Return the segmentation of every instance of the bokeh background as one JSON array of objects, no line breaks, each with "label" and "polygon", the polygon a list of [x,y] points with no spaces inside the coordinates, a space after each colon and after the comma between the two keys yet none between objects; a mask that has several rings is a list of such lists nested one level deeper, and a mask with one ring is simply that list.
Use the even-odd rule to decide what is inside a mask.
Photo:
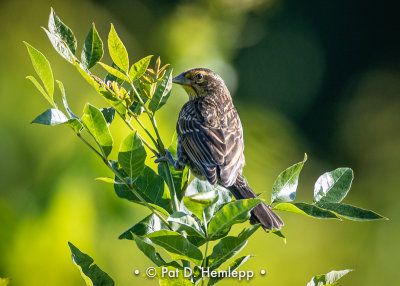
[{"label": "bokeh background", "polygon": [[[254,285],[305,285],[312,276],[330,271],[351,268],[357,270],[343,279],[342,285],[398,285],[400,218],[400,56],[400,27],[398,19],[399,1],[338,1],[254,0],[162,1],[93,0],[47,1],[1,0],[0,5],[1,41],[0,54],[0,277],[12,277],[12,285],[85,285],[71,261],[67,241],[71,241],[83,251],[91,255],[97,264],[114,278],[118,285],[156,285],[156,281],[134,276],[134,269],[144,269],[151,264],[131,241],[120,241],[116,238],[145,214],[146,209],[118,199],[110,185],[94,180],[95,177],[111,175],[100,161],[65,127],[47,127],[28,124],[49,105],[24,77],[34,72],[22,40],[27,41],[44,53],[50,61],[56,78],[64,82],[71,107],[79,114],[87,101],[101,107],[104,103],[74,69],[55,52],[40,26],[46,26],[51,6],[74,32],[80,48],[93,21],[104,41],[113,22],[133,61],[149,54],[159,55],[174,68],[176,74],[189,67],[202,66],[213,69],[222,75],[231,90],[244,127],[247,164],[244,171],[253,188],[268,198],[274,180],[280,171],[303,158],[304,151],[310,156],[300,177],[297,200],[311,203],[314,183],[320,174],[341,166],[351,166],[356,173],[353,188],[344,202],[375,210],[391,220],[365,223],[330,221],[322,221],[288,213],[280,213],[285,221],[286,246],[276,237],[258,231],[242,254],[258,254],[243,268],[258,271],[263,268],[268,271],[264,277],[257,276],[250,283]],[[179,109],[187,98],[182,89],[174,87],[170,100],[158,117],[164,138],[171,138]],[[117,137],[115,146],[128,131],[119,121],[111,126]],[[231,285],[231,279],[222,285]]]}]

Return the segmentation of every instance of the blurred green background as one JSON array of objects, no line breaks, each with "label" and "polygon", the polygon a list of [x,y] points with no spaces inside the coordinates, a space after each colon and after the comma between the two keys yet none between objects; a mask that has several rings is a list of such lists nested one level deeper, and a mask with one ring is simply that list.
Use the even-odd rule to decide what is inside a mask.
[{"label": "blurred green background", "polygon": [[[300,178],[297,201],[311,202],[314,182],[320,174],[341,166],[351,166],[355,172],[354,186],[344,202],[375,210],[391,220],[365,223],[316,220],[288,213],[279,213],[285,220],[286,246],[278,238],[259,231],[249,243],[242,254],[257,254],[244,268],[253,270],[266,269],[268,275],[255,277],[250,283],[254,285],[305,285],[314,275],[347,268],[357,270],[343,279],[343,285],[397,285],[400,256],[399,188],[400,178],[400,45],[397,1],[307,1],[271,0],[147,1],[99,0],[45,1],[1,0],[0,5],[1,40],[0,99],[0,277],[12,277],[12,285],[85,285],[70,258],[67,240],[94,258],[96,263],[121,285],[156,285],[156,281],[133,275],[134,268],[143,270],[152,264],[130,241],[120,241],[116,238],[143,216],[146,209],[118,199],[111,186],[93,179],[111,174],[102,164],[73,134],[67,127],[47,127],[28,124],[32,119],[49,106],[25,76],[35,74],[22,40],[27,41],[44,53],[50,61],[56,78],[64,82],[72,109],[79,115],[87,101],[101,107],[104,103],[74,69],[54,51],[41,26],[46,26],[51,5],[66,24],[73,28],[80,48],[93,21],[104,41],[113,22],[133,61],[149,54],[160,55],[164,61],[172,64],[176,74],[189,67],[204,66],[215,70],[223,76],[232,93],[244,127],[247,165],[244,172],[253,188],[268,199],[274,178],[286,167],[301,160],[305,151],[310,156]],[[178,111],[187,98],[182,89],[174,87],[170,100],[157,118],[167,142],[173,133]],[[122,124],[116,123],[111,126],[117,137],[116,146],[128,131]],[[230,286],[232,279],[222,283]],[[104,74],[97,66],[94,71]]]}]

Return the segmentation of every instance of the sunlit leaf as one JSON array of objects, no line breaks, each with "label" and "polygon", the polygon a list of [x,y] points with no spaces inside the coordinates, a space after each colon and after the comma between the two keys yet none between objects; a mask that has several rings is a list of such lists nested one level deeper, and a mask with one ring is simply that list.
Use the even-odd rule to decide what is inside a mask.
[{"label": "sunlit leaf", "polygon": [[295,199],[298,182],[299,176],[304,164],[307,159],[307,155],[305,154],[304,160],[288,168],[281,173],[279,175],[275,181],[273,187],[271,197],[271,202],[285,202],[292,201]]},{"label": "sunlit leaf", "polygon": [[248,238],[261,226],[258,224],[242,231],[237,237],[232,236],[228,236],[223,238],[215,245],[211,254],[208,258],[208,264],[211,270],[218,268],[221,264],[227,261],[236,255],[244,248],[247,243]]},{"label": "sunlit leaf", "polygon": [[[191,282],[189,277],[185,277],[182,267],[171,266],[167,266],[167,267],[163,266],[162,268],[160,267],[156,269],[157,273],[155,277],[157,279],[160,286],[192,286],[195,285]],[[178,277],[172,277],[174,278],[168,276],[167,273],[176,273],[177,269],[178,267],[179,272],[177,276]],[[168,271],[163,275],[161,271]]]},{"label": "sunlit leaf", "polygon": [[38,81],[32,76],[27,76],[26,78],[30,80],[40,92],[43,96],[51,105],[55,106],[55,103],[46,92]]},{"label": "sunlit leaf", "polygon": [[279,203],[273,207],[273,210],[279,210],[300,214],[314,218],[325,219],[339,219],[335,214],[331,212],[314,205],[305,203]]},{"label": "sunlit leaf", "polygon": [[149,108],[153,113],[155,112],[163,106],[167,101],[169,97],[171,91],[172,85],[172,70],[170,70],[162,79],[160,82],[158,82],[153,96],[149,104]]},{"label": "sunlit leaf", "polygon": [[117,183],[113,178],[105,177],[99,177],[94,179],[98,181],[104,181],[102,182],[113,184]]},{"label": "sunlit leaf", "polygon": [[132,81],[136,81],[137,80],[145,73],[148,66],[151,60],[152,56],[153,55],[151,55],[144,58],[133,64],[129,72],[129,76]]},{"label": "sunlit leaf", "polygon": [[106,121],[103,115],[100,110],[93,106],[88,103],[84,109],[84,113],[81,119],[85,126],[88,130],[93,136],[99,144],[104,152],[105,156],[109,155],[112,149],[113,144],[113,140],[109,129]]},{"label": "sunlit leaf", "polygon": [[70,118],[74,118],[79,120],[79,117],[74,114],[69,107],[64,86],[62,82],[57,80],[56,81],[58,85],[62,95],[63,103],[65,109]]},{"label": "sunlit leaf", "polygon": [[129,68],[129,60],[127,51],[124,45],[117,34],[115,30],[113,25],[111,23],[111,29],[108,36],[108,46],[110,55],[114,63],[126,73],[128,73],[127,72]]},{"label": "sunlit leaf", "polygon": [[[104,81],[107,84],[110,80],[111,82],[115,81],[120,85],[122,85],[124,81],[118,78],[110,73],[107,73],[106,78],[105,76]],[[118,70],[119,72],[124,73],[117,65],[113,62],[111,66],[114,69]]]},{"label": "sunlit leaf", "polygon": [[147,155],[142,143],[136,131],[134,131],[127,136],[122,143],[119,151],[118,158],[119,163],[131,179],[133,180],[137,178],[145,168],[145,160]]},{"label": "sunlit leaf", "polygon": [[110,286],[114,285],[114,282],[110,276],[99,268],[94,262],[92,258],[86,254],[82,252],[76,247],[72,243],[68,242],[72,255],[72,259],[80,271],[82,277],[85,281],[87,286],[93,285],[94,286]]},{"label": "sunlit leaf", "polygon": [[[54,80],[53,75],[50,64],[44,55],[39,51],[26,42],[23,42],[26,46],[32,62],[34,68],[37,74],[41,80],[47,92],[48,97],[45,98],[54,106],[54,102],[53,98],[54,92]],[[36,87],[36,83],[30,78],[29,78],[35,85]]]},{"label": "sunlit leaf", "polygon": [[72,53],[74,55],[77,47],[77,42],[75,37],[71,29],[63,23],[51,7],[51,11],[48,23],[49,32],[52,34],[57,35],[68,47]]},{"label": "sunlit leaf", "polygon": [[346,270],[336,271],[332,271],[326,274],[315,276],[311,279],[311,281],[306,285],[309,286],[317,286],[330,285],[334,285],[338,284],[336,282],[344,276],[346,275],[353,270],[348,269]]},{"label": "sunlit leaf", "polygon": [[0,286],[8,286],[11,280],[10,278],[1,278],[0,276]]},{"label": "sunlit leaf", "polygon": [[250,211],[257,205],[262,201],[259,199],[245,199],[241,200],[238,200],[225,204],[214,216],[211,220],[208,226],[208,233],[210,238],[216,235],[221,232],[225,231],[230,228],[234,224],[239,223],[247,220],[250,216]]},{"label": "sunlit leaf", "polygon": [[119,71],[119,70],[105,64],[101,62],[98,63],[107,71],[107,72],[111,74],[117,78],[122,80],[125,81],[129,82],[129,80],[127,76],[122,72]]},{"label": "sunlit leaf", "polygon": [[202,253],[196,246],[189,242],[189,240],[183,236],[175,232],[167,230],[162,230],[160,231],[154,232],[145,236],[148,238],[154,243],[164,248],[171,256],[174,260],[183,259],[189,260],[198,265],[202,265],[201,264],[203,257]]},{"label": "sunlit leaf", "polygon": [[103,55],[103,43],[95,27],[94,23],[93,23],[89,32],[85,40],[84,47],[82,51],[81,58],[82,63],[85,65],[87,69],[89,69],[95,65],[98,61],[100,61]]},{"label": "sunlit leaf", "polygon": [[351,220],[358,221],[371,221],[375,220],[388,219],[370,210],[366,210],[358,207],[346,204],[338,203],[319,203],[318,206],[319,207],[333,212],[341,217]]},{"label": "sunlit leaf", "polygon": [[52,108],[47,110],[34,119],[31,123],[33,123],[52,126],[61,124],[65,123],[69,120],[68,119],[65,114],[61,111],[57,109]]},{"label": "sunlit leaf", "polygon": [[354,177],[352,169],[348,168],[339,168],[333,171],[328,172],[320,176],[317,180],[314,187],[314,202],[321,203],[340,203],[344,198],[347,194],[351,187],[352,181]]},{"label": "sunlit leaf", "polygon": [[73,64],[74,60],[76,60],[76,58],[73,54],[72,52],[67,45],[59,36],[48,31],[46,28],[42,27],[42,28],[46,33],[50,41],[54,48],[57,52],[60,55],[69,62]]}]

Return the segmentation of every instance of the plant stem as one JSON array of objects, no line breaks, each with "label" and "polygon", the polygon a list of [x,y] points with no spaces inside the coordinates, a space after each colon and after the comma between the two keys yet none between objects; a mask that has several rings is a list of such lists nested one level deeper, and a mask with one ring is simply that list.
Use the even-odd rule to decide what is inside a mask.
[{"label": "plant stem", "polygon": [[99,156],[102,160],[113,173],[121,180],[136,197],[147,207],[156,215],[166,224],[168,228],[172,230],[167,220],[155,209],[151,206],[149,204],[135,189],[132,185],[127,182],[126,181],[120,173],[115,169],[107,158],[96,150],[91,144],[84,139],[80,133],[77,133],[78,137]]},{"label": "plant stem", "polygon": [[[160,135],[158,129],[154,114],[151,114],[151,113],[146,106],[142,99],[140,95],[133,84],[133,82],[130,83],[132,90],[133,90],[140,102],[142,106],[145,110],[152,124],[152,125],[157,137],[157,143],[159,144],[156,144],[161,155],[165,155],[165,148]],[[169,162],[162,162],[162,163],[167,175],[167,179],[166,180],[170,193],[173,211],[175,212],[179,210],[179,203],[176,192],[171,171],[170,172]],[[146,128],[143,127],[146,132],[148,132]],[[138,122],[141,122],[138,120],[137,118]]]}]

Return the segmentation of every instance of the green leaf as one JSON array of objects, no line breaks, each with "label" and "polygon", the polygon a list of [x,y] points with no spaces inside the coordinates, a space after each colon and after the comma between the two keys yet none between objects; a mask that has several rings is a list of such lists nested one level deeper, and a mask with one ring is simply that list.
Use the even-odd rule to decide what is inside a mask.
[{"label": "green leaf", "polygon": [[27,76],[26,78],[30,80],[40,92],[43,96],[51,105],[55,107],[55,103],[46,92],[37,80],[32,76]]},{"label": "green leaf", "polygon": [[98,62],[107,72],[119,79],[123,81],[125,81],[129,82],[129,80],[127,76],[122,72],[119,71],[119,70],[105,64],[101,62]]},{"label": "green leaf", "polygon": [[81,119],[85,126],[95,139],[101,147],[106,157],[110,154],[113,144],[113,140],[105,119],[103,115],[100,110],[93,106],[87,103],[84,109],[84,114]]},{"label": "green leaf", "polygon": [[45,28],[43,26],[42,28],[46,33],[51,43],[57,52],[58,53],[65,59],[69,62],[73,64],[76,59],[72,52],[69,48],[67,44],[57,35],[52,33]]},{"label": "green leaf", "polygon": [[307,155],[305,154],[304,160],[292,166],[281,172],[275,181],[273,187],[271,197],[271,203],[276,202],[285,202],[292,201],[295,199],[299,176],[304,164],[307,159]]},{"label": "green leaf", "polygon": [[60,110],[52,108],[47,110],[34,119],[31,123],[33,123],[52,126],[62,124],[67,122],[68,118]]},{"label": "green leaf", "polygon": [[[26,42],[23,42],[26,46],[32,62],[34,68],[37,74],[41,80],[47,92],[48,97],[44,97],[54,106],[55,106],[53,98],[54,92],[54,80],[53,75],[50,64],[44,55],[39,51]],[[38,87],[31,77],[29,79],[36,85],[34,86]],[[38,88],[42,93],[44,93]]]},{"label": "green leaf", "polygon": [[199,246],[205,243],[205,234],[195,219],[189,215],[183,212],[176,212],[169,216],[167,220],[174,231],[181,233],[184,231],[186,232],[188,240],[195,245]]},{"label": "green leaf", "polygon": [[318,178],[315,184],[314,189],[314,202],[321,203],[340,203],[344,198],[347,194],[351,187],[352,181],[354,177],[352,169],[348,168],[339,168],[333,171],[325,173]]},{"label": "green leaf", "polygon": [[78,119],[72,118],[68,120],[65,124],[69,126],[77,133],[79,133],[83,127],[82,123]]},{"label": "green leaf", "polygon": [[247,243],[248,239],[261,225],[258,224],[242,231],[237,237],[232,236],[228,236],[221,239],[214,247],[212,253],[208,258],[208,264],[211,270],[218,268],[222,264],[236,255],[244,248]]},{"label": "green leaf", "polygon": [[307,285],[308,286],[315,286],[330,285],[334,285],[338,284],[336,282],[344,276],[354,270],[348,269],[344,270],[338,271],[332,271],[326,274],[316,276],[315,275]]},{"label": "green leaf", "polygon": [[122,69],[126,74],[129,68],[129,60],[127,51],[124,45],[117,34],[114,28],[113,24],[111,24],[111,29],[108,36],[108,46],[110,55],[114,63],[121,69]]},{"label": "green leaf", "polygon": [[10,278],[1,278],[0,276],[0,286],[5,286],[9,285],[9,284],[11,280]]},{"label": "green leaf", "polygon": [[107,123],[107,126],[109,126],[112,122],[115,116],[115,109],[112,107],[101,108],[100,110],[102,113]]},{"label": "green leaf", "polygon": [[89,69],[95,65],[98,61],[100,61],[103,56],[104,51],[103,50],[103,43],[95,27],[94,23],[93,23],[89,32],[86,38],[81,56],[81,60],[84,65],[85,65],[87,69]]},{"label": "green leaf", "polygon": [[[236,270],[241,266],[247,261],[251,258],[255,256],[253,255],[246,255],[248,256],[244,256],[237,259],[232,263],[230,265],[227,271],[229,270],[231,272]],[[210,278],[208,283],[207,286],[212,286],[224,278],[225,277],[222,276],[218,277],[212,277]]]},{"label": "green leaf", "polygon": [[95,180],[100,181],[102,181],[106,183],[114,184],[118,183],[112,178],[106,177],[97,177],[99,178],[95,178]]},{"label": "green leaf", "polygon": [[[168,213],[171,212],[170,196],[169,192],[165,186],[163,178],[155,173],[152,169],[146,166],[140,176],[133,182],[131,182],[133,186],[140,195],[149,203],[159,206],[158,210],[161,209]],[[136,203],[142,204],[141,202],[132,192],[126,185],[122,184],[115,184],[114,188],[117,194],[121,198],[123,198]],[[122,181],[116,177],[117,183]]]},{"label": "green leaf", "polygon": [[72,259],[80,271],[81,275],[84,279],[87,285],[100,286],[105,286],[114,285],[114,282],[110,276],[99,268],[94,262],[92,258],[86,254],[82,252],[76,247],[72,243],[68,242],[72,255]]},{"label": "green leaf", "polygon": [[218,199],[218,190],[211,190],[213,191],[199,193],[192,196],[184,197],[183,200],[185,207],[191,212],[206,223],[207,223],[207,218],[211,217],[213,212],[213,208],[207,208],[212,205],[212,203],[217,201]]},{"label": "green leaf", "polygon": [[218,199],[208,206],[204,213],[207,223],[215,214],[221,207],[232,200],[232,195],[230,191],[223,187],[218,185],[213,186],[205,180],[201,180],[194,178],[187,188],[185,194],[186,197],[190,197],[198,194],[212,191],[216,191],[218,194]]},{"label": "green leaf", "polygon": [[149,109],[154,113],[164,105],[168,99],[171,91],[172,85],[172,70],[170,70],[162,79],[160,82],[158,82],[153,96],[149,104]]},{"label": "green leaf", "polygon": [[144,236],[151,233],[162,230],[167,230],[169,229],[167,225],[156,215],[153,213],[146,217],[119,236],[119,239],[123,239],[134,240],[134,235],[140,236]]},{"label": "green leaf", "polygon": [[158,252],[156,252],[155,248],[152,244],[149,238],[142,237],[134,235],[133,236],[133,237],[139,250],[143,252],[148,258],[158,266],[161,266],[166,264],[165,260],[164,260]]},{"label": "green leaf", "polygon": [[339,219],[335,214],[331,212],[314,205],[305,203],[279,203],[273,207],[273,210],[279,210],[300,214],[314,218],[325,219]]},{"label": "green leaf", "polygon": [[167,230],[162,230],[160,231],[154,232],[145,236],[148,238],[154,243],[164,248],[171,256],[175,260],[184,259],[188,259],[197,265],[201,265],[203,257],[202,253],[196,246],[189,242],[189,240],[183,236],[175,232]]},{"label": "green leaf", "polygon": [[122,143],[119,152],[118,156],[118,160],[120,164],[124,170],[132,180],[136,179],[141,173],[145,167],[145,160],[147,155],[142,143],[136,131],[134,131],[127,136]]},{"label": "green leaf", "polygon": [[319,207],[333,212],[341,217],[351,220],[356,221],[371,221],[375,220],[388,219],[370,210],[366,210],[358,207],[346,204],[338,203],[319,203],[318,206]]},{"label": "green leaf", "polygon": [[69,107],[68,102],[66,96],[65,89],[62,82],[57,80],[56,81],[58,85],[62,95],[63,103],[65,109],[70,118],[74,118],[79,120],[79,117],[74,114]]},{"label": "green leaf", "polygon": [[75,37],[71,29],[63,23],[51,7],[51,11],[48,23],[49,32],[53,34],[58,36],[68,47],[72,53],[73,54],[75,54],[77,46],[77,42]]},{"label": "green leaf", "polygon": [[[119,85],[122,85],[124,81],[118,78],[110,73],[107,73],[106,78],[105,76],[104,81],[107,85],[108,81],[114,82],[112,81],[116,81]],[[111,66],[114,70],[115,69],[123,74],[123,71],[113,62]]]},{"label": "green leaf", "polygon": [[234,224],[239,223],[245,221],[249,218],[251,210],[262,201],[259,199],[250,199],[238,200],[225,204],[214,216],[211,220],[208,226],[208,236],[211,238],[221,232],[225,231],[230,228]]},{"label": "green leaf", "polygon": [[144,58],[133,64],[129,72],[129,76],[132,81],[135,81],[139,79],[146,71],[150,62],[152,57],[154,57],[151,55]]}]

